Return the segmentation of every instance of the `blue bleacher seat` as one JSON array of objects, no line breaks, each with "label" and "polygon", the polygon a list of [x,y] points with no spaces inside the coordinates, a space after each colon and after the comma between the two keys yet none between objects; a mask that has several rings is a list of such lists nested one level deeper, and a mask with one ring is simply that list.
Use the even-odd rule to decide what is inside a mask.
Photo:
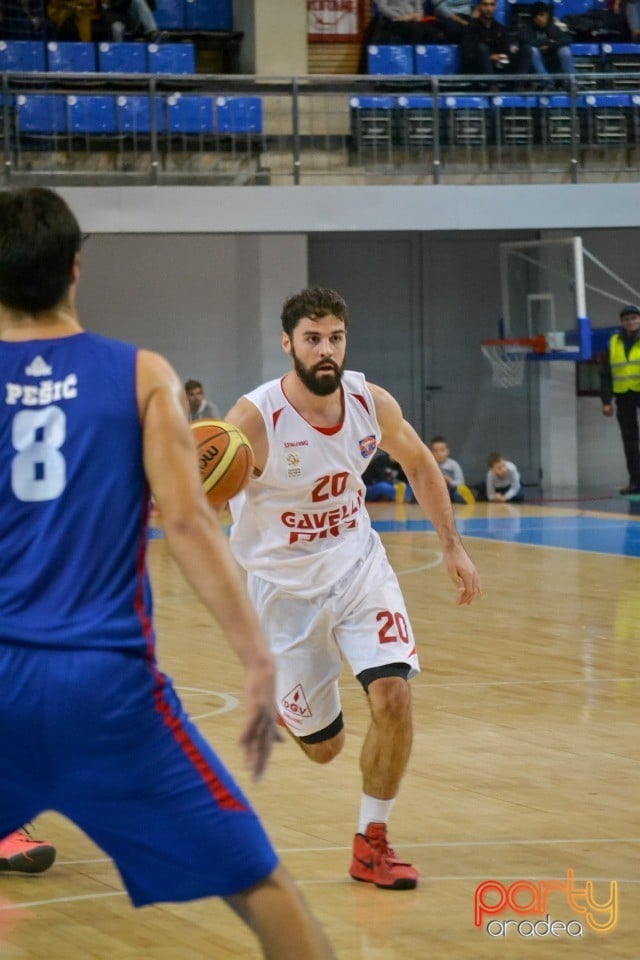
[{"label": "blue bleacher seat", "polygon": [[185,0],[185,28],[190,29],[220,31],[226,31],[231,30],[233,21],[231,4],[231,0]]},{"label": "blue bleacher seat", "polygon": [[536,134],[536,126],[538,107],[538,96],[526,94],[522,95],[505,93],[492,98],[492,102],[495,112],[496,143],[506,147],[533,146]]},{"label": "blue bleacher seat", "polygon": [[66,97],[68,131],[72,134],[114,134],[116,130],[115,115],[115,97],[107,95],[70,95]]},{"label": "blue bleacher seat", "polygon": [[506,26],[509,26],[511,21],[511,11],[512,7],[509,0],[497,0],[495,15],[495,19],[500,23]]},{"label": "blue bleacher seat", "polygon": [[212,134],[214,130],[214,102],[211,97],[174,94],[167,99],[167,128],[170,133],[193,134]]},{"label": "blue bleacher seat", "polygon": [[423,75],[427,74],[436,76],[456,74],[460,73],[460,52],[457,45],[420,45],[415,47],[415,55],[416,73]]},{"label": "blue bleacher seat", "polygon": [[401,143],[406,146],[422,146],[432,144],[434,140],[434,100],[432,96],[418,94],[398,97],[397,102]]},{"label": "blue bleacher seat", "polygon": [[620,74],[627,74],[627,76],[613,76],[613,86],[617,88],[637,88],[640,84],[640,44],[628,43],[607,43],[602,45],[602,51],[605,69],[615,75]]},{"label": "blue bleacher seat", "polygon": [[0,40],[0,72],[8,71],[23,72],[45,72],[45,48],[43,42],[35,41],[8,41]]},{"label": "blue bleacher seat", "polygon": [[217,97],[216,102],[216,130],[223,134],[252,133],[261,133],[263,128],[262,101],[261,97],[238,97]]},{"label": "blue bleacher seat", "polygon": [[391,159],[395,125],[394,121],[396,104],[394,96],[354,96],[349,99],[351,133],[358,155],[373,153],[385,157],[389,162]]},{"label": "blue bleacher seat", "polygon": [[180,30],[185,28],[185,7],[184,0],[156,0],[157,4],[154,14],[155,19],[159,28],[173,30]]},{"label": "blue bleacher seat", "polygon": [[98,43],[98,68],[100,72],[119,73],[147,73],[147,53],[146,46],[140,43],[126,42],[115,43],[107,42]]},{"label": "blue bleacher seat", "polygon": [[26,95],[20,95],[16,96],[16,127],[18,134],[27,133],[45,134],[56,133],[63,133],[66,129],[66,112],[65,97],[61,95],[46,95],[42,94]]},{"label": "blue bleacher seat", "polygon": [[[130,134],[133,136],[141,134],[148,135],[151,131],[151,103],[150,98],[144,95],[121,95],[116,98],[116,124],[118,132]],[[162,97],[155,97],[156,113],[156,124],[158,132],[163,132],[165,128]]]},{"label": "blue bleacher seat", "polygon": [[164,44],[149,44],[147,48],[148,54],[148,69],[150,73],[183,74],[192,74],[196,73],[195,64],[195,51],[192,43],[166,43]]},{"label": "blue bleacher seat", "polygon": [[630,94],[614,93],[593,93],[580,98],[582,108],[586,111],[585,122],[588,143],[599,146],[617,146],[626,145],[630,138],[631,113],[630,115],[631,99]]},{"label": "blue bleacher seat", "polygon": [[85,42],[56,42],[52,41],[47,43],[47,69],[51,72],[95,72],[96,68],[95,47],[93,43]]},{"label": "blue bleacher seat", "polygon": [[570,47],[573,57],[586,57],[595,59],[599,61],[601,58],[601,54],[600,45],[597,43],[572,43]]},{"label": "blue bleacher seat", "polygon": [[590,73],[597,73],[603,71],[603,65],[599,43],[572,43],[570,46],[575,72],[580,75],[582,87],[596,85],[596,81],[587,79]]},{"label": "blue bleacher seat", "polygon": [[[541,111],[541,142],[546,147],[565,147],[572,142],[573,125],[570,96],[566,94],[551,94],[539,96],[539,104]],[[577,135],[580,135],[580,128],[583,118],[583,111],[579,111]],[[584,99],[581,95],[577,101],[579,107]]]},{"label": "blue bleacher seat", "polygon": [[369,45],[367,51],[368,73],[376,75],[406,75],[414,73],[414,54],[413,45]]},{"label": "blue bleacher seat", "polygon": [[469,147],[478,146],[485,147],[489,140],[489,99],[484,96],[462,95],[464,96],[444,96],[439,98],[439,105],[446,113],[446,138],[451,145]]},{"label": "blue bleacher seat", "polygon": [[585,14],[590,12],[595,9],[606,9],[606,4],[600,4],[595,0],[554,0],[553,4],[554,10],[554,17],[558,19],[562,19],[567,16],[572,16]]}]

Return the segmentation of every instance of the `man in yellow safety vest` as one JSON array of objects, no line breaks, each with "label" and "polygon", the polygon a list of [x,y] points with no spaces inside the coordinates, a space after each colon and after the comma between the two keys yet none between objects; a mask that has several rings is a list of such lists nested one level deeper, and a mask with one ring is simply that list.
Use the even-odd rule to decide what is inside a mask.
[{"label": "man in yellow safety vest", "polygon": [[621,329],[611,336],[608,353],[604,359],[601,372],[601,395],[604,416],[611,417],[614,411],[612,400],[615,396],[616,414],[620,428],[630,483],[619,491],[624,495],[640,493],[640,436],[638,422],[638,410],[640,406],[640,306],[626,305],[620,312]]}]

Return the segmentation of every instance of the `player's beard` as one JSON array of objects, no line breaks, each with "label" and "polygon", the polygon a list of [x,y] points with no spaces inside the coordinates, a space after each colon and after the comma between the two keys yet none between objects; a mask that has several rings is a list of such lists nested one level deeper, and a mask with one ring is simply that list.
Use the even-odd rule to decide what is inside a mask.
[{"label": "player's beard", "polygon": [[[311,367],[305,367],[296,354],[292,344],[291,351],[295,372],[309,391],[318,396],[327,396],[333,393],[339,388],[345,364],[339,366],[332,360],[325,359]],[[334,369],[332,373],[326,372],[318,373],[318,368],[330,366]]]}]

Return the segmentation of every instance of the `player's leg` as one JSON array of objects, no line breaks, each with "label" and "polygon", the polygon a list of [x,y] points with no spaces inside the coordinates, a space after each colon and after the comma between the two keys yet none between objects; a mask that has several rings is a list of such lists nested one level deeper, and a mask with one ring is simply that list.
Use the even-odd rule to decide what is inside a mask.
[{"label": "player's leg", "polygon": [[53,864],[57,852],[51,843],[33,838],[23,825],[48,806],[46,770],[47,758],[45,746],[42,741],[39,708],[42,701],[42,692],[49,684],[46,668],[38,654],[23,648],[7,645],[0,647],[0,729],[11,731],[11,736],[4,738],[0,768],[0,872],[42,873]]},{"label": "player's leg", "polygon": [[308,757],[316,763],[328,763],[340,753],[345,741],[338,683],[343,664],[340,652],[333,639],[334,615],[330,599],[324,596],[311,599],[299,599],[256,577],[248,578],[249,592],[276,661],[276,707],[281,723]]},{"label": "player's leg", "polygon": [[[218,895],[231,905],[257,936],[267,959],[331,960],[333,954],[324,935],[278,862],[278,858],[256,814],[235,781],[184,710],[169,678],[160,673],[154,663],[105,651],[85,656],[83,669],[74,676],[75,662],[63,663],[58,680],[66,700],[65,714],[49,733],[55,763],[64,786],[57,795],[54,806],[78,825],[113,858],[135,906],[167,901],[177,902]],[[73,762],[66,761],[65,743],[73,740]]]},{"label": "player's leg", "polygon": [[354,579],[353,590],[345,597],[344,610],[348,611],[337,633],[339,645],[367,695],[371,719],[361,754],[361,765],[363,789],[358,830],[354,840],[354,855],[350,871],[351,877],[389,889],[403,889],[416,887],[418,872],[409,864],[399,861],[387,840],[386,828],[410,755],[412,740],[411,697],[408,678],[419,670],[414,638],[400,586],[379,543]]},{"label": "player's leg", "polygon": [[269,877],[248,890],[225,900],[258,937],[266,960],[333,960],[335,954],[320,925],[313,916],[287,871],[280,864]]},{"label": "player's leg", "polygon": [[[396,797],[409,759],[412,743],[412,719],[410,686],[405,677],[388,675],[388,667],[381,666],[358,676],[366,691],[371,715],[371,720],[361,752],[360,762],[364,793],[384,800],[390,800]],[[404,669],[404,664],[397,664],[399,669]]]},{"label": "player's leg", "polygon": [[636,403],[636,396],[631,392],[616,395],[616,414],[620,430],[629,477],[629,485],[625,492],[635,492],[640,486],[640,463],[639,432]]}]

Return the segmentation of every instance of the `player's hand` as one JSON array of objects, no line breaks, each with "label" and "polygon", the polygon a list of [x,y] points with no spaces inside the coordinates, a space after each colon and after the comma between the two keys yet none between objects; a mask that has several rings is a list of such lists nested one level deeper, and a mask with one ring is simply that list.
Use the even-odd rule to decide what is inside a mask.
[{"label": "player's hand", "polygon": [[479,574],[473,562],[461,544],[456,544],[444,553],[444,564],[448,574],[455,586],[458,593],[457,605],[470,605],[476,597],[482,595],[482,587]]},{"label": "player's hand", "polygon": [[240,745],[244,748],[246,765],[254,780],[259,780],[265,771],[274,742],[278,742],[283,739],[278,730],[274,705],[275,701],[275,668],[273,662],[269,660],[247,668],[244,686],[246,707],[248,716],[240,741]]}]

